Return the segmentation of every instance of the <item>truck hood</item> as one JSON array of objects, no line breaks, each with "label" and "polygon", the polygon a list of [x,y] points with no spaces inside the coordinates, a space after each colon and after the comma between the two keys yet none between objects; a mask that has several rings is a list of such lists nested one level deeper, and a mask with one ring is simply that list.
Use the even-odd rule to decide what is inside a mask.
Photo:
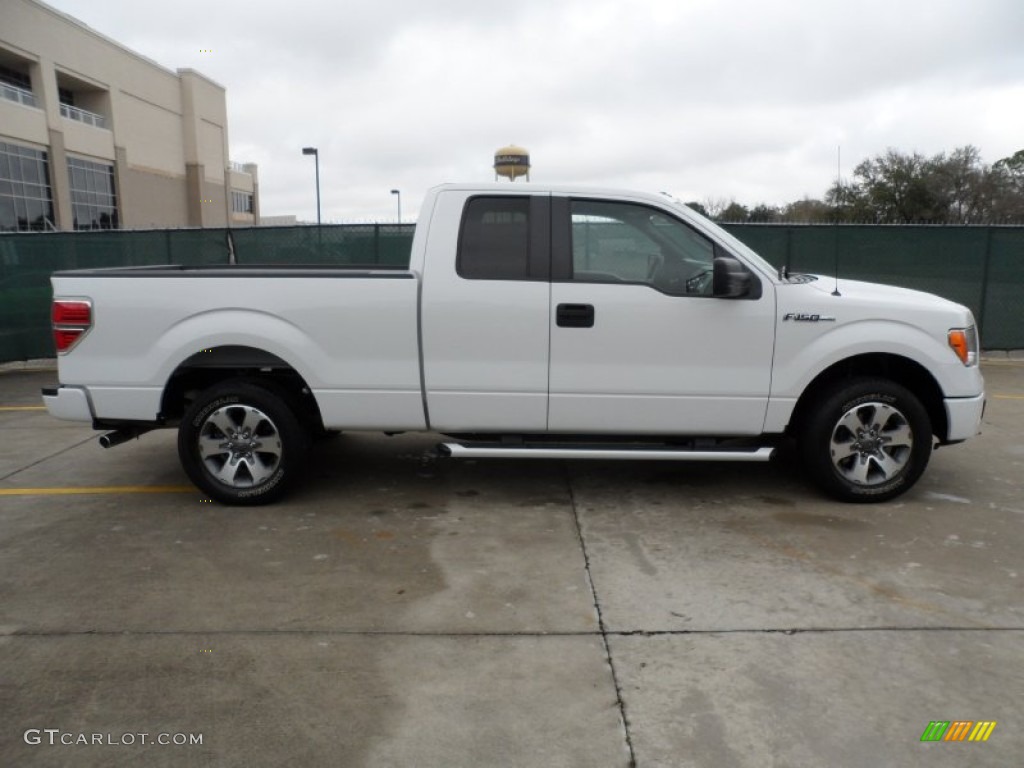
[{"label": "truck hood", "polygon": [[975,323],[972,314],[967,307],[939,296],[921,291],[882,284],[843,279],[838,280],[839,297],[832,294],[837,284],[834,277],[816,275],[816,281],[784,284],[780,292],[780,308],[785,312],[808,312],[834,316],[839,323],[871,319],[897,320],[925,326],[934,331],[940,328],[966,327]]}]

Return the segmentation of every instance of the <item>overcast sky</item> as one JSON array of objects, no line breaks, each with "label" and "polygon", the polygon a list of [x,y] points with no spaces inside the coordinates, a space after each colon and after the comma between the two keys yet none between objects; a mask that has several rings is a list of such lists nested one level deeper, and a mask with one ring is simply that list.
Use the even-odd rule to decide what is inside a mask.
[{"label": "overcast sky", "polygon": [[46,0],[89,26],[171,69],[194,68],[226,87],[231,159],[259,164],[263,215],[292,214],[315,221],[314,160],[301,154],[303,145],[319,147],[324,221],[382,221],[395,219],[394,187],[402,190],[403,218],[414,218],[426,188],[443,181],[493,181],[493,151],[511,142],[530,150],[533,181],[597,184],[669,192],[685,200],[732,199],[750,205],[822,196],[837,174],[837,146],[845,177],[859,161],[890,148],[931,154],[974,143],[989,164],[1024,147],[1024,2],[1020,0],[842,0],[516,0],[173,0]]}]

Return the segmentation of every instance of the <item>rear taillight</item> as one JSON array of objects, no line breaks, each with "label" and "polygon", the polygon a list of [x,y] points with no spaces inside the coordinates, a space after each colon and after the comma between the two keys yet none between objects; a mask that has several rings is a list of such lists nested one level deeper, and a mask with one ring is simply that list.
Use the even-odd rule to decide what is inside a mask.
[{"label": "rear taillight", "polygon": [[91,302],[79,299],[73,300],[54,299],[52,306],[52,321],[55,347],[58,353],[65,353],[71,349],[92,326],[92,309]]}]

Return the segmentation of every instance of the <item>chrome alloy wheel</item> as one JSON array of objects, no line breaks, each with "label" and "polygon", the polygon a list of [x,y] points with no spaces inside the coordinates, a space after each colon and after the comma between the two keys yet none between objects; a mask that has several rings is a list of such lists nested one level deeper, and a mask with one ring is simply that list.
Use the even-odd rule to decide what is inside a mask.
[{"label": "chrome alloy wheel", "polygon": [[862,486],[876,486],[891,480],[905,468],[910,460],[914,443],[913,432],[907,419],[898,409],[881,402],[865,402],[850,408],[838,421],[833,429],[830,441],[831,458],[835,470],[849,482]]},{"label": "chrome alloy wheel", "polygon": [[263,411],[251,406],[238,404],[225,406],[212,412],[202,424],[197,439],[197,445],[200,459],[211,476],[223,484],[237,488],[256,487],[271,477],[280,465],[282,456],[282,441],[277,426]]}]

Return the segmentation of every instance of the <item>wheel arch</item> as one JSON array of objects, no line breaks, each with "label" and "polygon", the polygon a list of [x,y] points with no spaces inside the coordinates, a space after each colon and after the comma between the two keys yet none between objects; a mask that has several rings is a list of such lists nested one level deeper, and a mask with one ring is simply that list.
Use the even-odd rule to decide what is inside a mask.
[{"label": "wheel arch", "polygon": [[259,348],[242,345],[222,345],[200,350],[179,363],[169,377],[161,395],[160,408],[161,419],[168,422],[176,422],[199,393],[226,380],[242,378],[267,387],[284,394],[308,428],[323,429],[323,421],[316,399],[304,378],[293,366],[277,355]]},{"label": "wheel arch", "polygon": [[940,385],[929,371],[919,363],[907,357],[890,353],[869,353],[846,358],[833,364],[819,373],[807,386],[797,401],[787,430],[788,434],[798,434],[814,403],[819,401],[826,391],[845,381],[861,376],[875,376],[895,382],[906,388],[920,400],[929,416],[933,432],[941,440],[945,440],[948,434],[948,418]]}]

